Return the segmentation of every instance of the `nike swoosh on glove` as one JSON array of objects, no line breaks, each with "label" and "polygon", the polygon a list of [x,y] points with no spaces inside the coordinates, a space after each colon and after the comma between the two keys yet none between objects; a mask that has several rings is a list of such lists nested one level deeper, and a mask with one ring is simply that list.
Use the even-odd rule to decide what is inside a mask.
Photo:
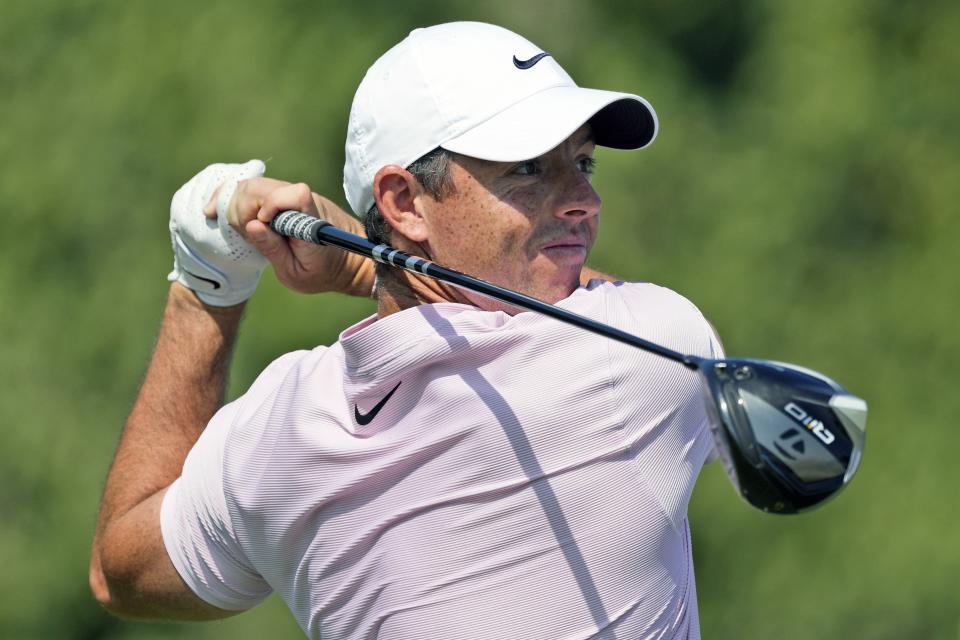
[{"label": "nike swoosh on glove", "polygon": [[[227,207],[239,181],[264,175],[265,163],[255,159],[242,164],[215,164],[208,166],[182,186],[173,196],[169,226],[174,254],[174,266],[167,279],[178,282],[194,291],[203,302],[212,306],[232,306],[244,301],[253,295],[262,273],[268,262],[258,251],[227,223],[225,215]],[[222,185],[217,202],[217,220],[211,220],[205,216],[203,210],[215,190]]]}]

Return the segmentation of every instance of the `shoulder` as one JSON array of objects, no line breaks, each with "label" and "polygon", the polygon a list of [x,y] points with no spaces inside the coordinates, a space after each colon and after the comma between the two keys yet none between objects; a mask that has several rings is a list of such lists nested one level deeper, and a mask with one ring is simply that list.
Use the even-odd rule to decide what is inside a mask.
[{"label": "shoulder", "polygon": [[331,349],[326,347],[318,347],[311,350],[300,350],[287,353],[277,358],[264,368],[244,394],[222,407],[208,425],[206,431],[215,432],[221,448],[226,449],[228,455],[245,441],[244,432],[265,413],[275,413],[276,408],[287,404],[276,400],[281,396],[299,393],[304,378],[309,376],[327,357]]},{"label": "shoulder", "polygon": [[301,452],[298,432],[306,417],[315,416],[335,393],[343,359],[336,357],[340,350],[335,346],[288,353],[270,363],[252,384],[246,393],[222,410],[227,413],[223,418],[225,428],[222,463],[224,491],[232,512],[242,504],[258,500],[259,484],[272,473],[271,466],[278,456]]},{"label": "shoulder", "polygon": [[632,282],[620,281],[614,282],[593,280],[568,299],[572,301],[580,294],[585,305],[592,306],[602,305],[609,311],[624,312],[636,315],[667,317],[703,321],[703,315],[693,302],[682,295],[666,287],[647,282]]},{"label": "shoulder", "polygon": [[282,390],[285,386],[297,384],[297,380],[304,376],[308,376],[319,366],[328,359],[331,354],[332,349],[324,346],[308,350],[300,350],[287,353],[279,357],[267,365],[251,385],[245,394],[239,398],[236,402],[243,406],[255,406]]},{"label": "shoulder", "polygon": [[696,310],[695,305],[689,300],[678,292],[664,286],[649,282],[609,281],[598,280],[592,280],[581,290],[609,297],[620,298],[633,303],[654,303],[666,305],[675,305],[683,308]]},{"label": "shoulder", "polygon": [[[671,348],[703,357],[720,357],[721,351],[719,341],[712,327],[698,307],[686,297],[669,288],[647,282],[611,282],[594,280],[578,292],[581,298],[570,310],[579,311],[576,307],[581,306],[591,310],[594,317],[598,317],[602,311],[603,321],[621,329],[647,338]],[[573,301],[577,294],[568,299]]]},{"label": "shoulder", "polygon": [[250,387],[248,394],[260,392],[274,388],[281,383],[290,373],[298,370],[312,361],[322,358],[328,352],[328,347],[318,347],[312,350],[300,350],[287,353],[277,358],[266,366]]},{"label": "shoulder", "polygon": [[310,351],[302,350],[285,354],[271,362],[258,376],[244,394],[221,407],[209,422],[190,455],[196,455],[204,449],[219,457],[223,456],[223,450],[235,428],[245,422],[249,415],[280,389],[288,377],[305,363],[318,350]]}]

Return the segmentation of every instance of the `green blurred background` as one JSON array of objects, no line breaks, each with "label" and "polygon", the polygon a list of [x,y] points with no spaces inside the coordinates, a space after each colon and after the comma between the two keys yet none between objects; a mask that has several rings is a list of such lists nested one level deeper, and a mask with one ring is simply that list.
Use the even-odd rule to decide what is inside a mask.
[{"label": "green blurred background", "polygon": [[[269,175],[309,183],[340,202],[344,131],[352,92],[370,62],[414,27],[456,19],[484,20],[513,28],[551,52],[582,85],[633,91],[649,98],[661,117],[662,134],[641,154],[599,150],[596,183],[605,201],[603,229],[591,263],[623,277],[666,284],[695,301],[719,329],[731,354],[788,360],[830,373],[871,403],[868,444],[862,472],[846,493],[820,511],[793,518],[756,513],[735,496],[717,464],[705,470],[690,507],[704,638],[960,638],[960,511],[957,468],[958,252],[960,181],[960,2],[874,0],[775,2],[736,0],[616,2],[318,2],[68,2],[5,0],[0,8],[0,187],[6,233],[0,234],[0,429],[0,638],[298,638],[300,631],[278,599],[228,621],[190,625],[126,623],[104,614],[88,594],[88,551],[99,495],[121,425],[137,390],[157,327],[172,258],[166,228],[170,195],[208,162],[267,158]],[[292,295],[267,274],[250,307],[233,369],[231,397],[241,393],[265,364],[284,351],[334,341],[340,329],[373,310],[370,301]]]}]

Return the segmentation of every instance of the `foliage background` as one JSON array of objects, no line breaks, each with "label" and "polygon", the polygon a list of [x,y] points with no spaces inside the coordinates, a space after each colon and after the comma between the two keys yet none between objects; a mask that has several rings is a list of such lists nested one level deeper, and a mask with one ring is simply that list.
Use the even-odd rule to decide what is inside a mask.
[{"label": "foliage background", "polygon": [[[137,389],[158,322],[171,261],[166,226],[169,195],[208,162],[268,158],[270,175],[306,182],[341,201],[342,142],[351,95],[368,64],[415,26],[457,19],[487,20],[518,30],[551,52],[584,85],[635,91],[649,98],[660,112],[663,133],[651,150],[638,154],[600,150],[597,185],[605,200],[604,229],[591,262],[603,270],[672,287],[694,300],[717,325],[731,353],[793,361],[830,373],[872,403],[867,454],[858,480],[834,503],[807,516],[778,518],[752,511],[735,497],[717,464],[705,470],[691,506],[703,636],[709,638],[960,638],[960,524],[955,457],[958,448],[957,333],[960,131],[958,114],[960,6],[957,2],[695,0],[591,3],[434,0],[419,2],[192,2],[7,0],[0,9],[0,186],[6,232],[0,235],[0,426],[5,436],[0,452],[0,638],[295,638],[301,635],[277,599],[235,619],[199,625],[126,623],[108,616],[92,601],[85,582],[88,550],[99,494],[120,427]],[[373,310],[369,301],[293,296],[268,276],[251,304],[235,362],[231,395],[240,394],[264,365],[283,351],[335,340],[339,329]]]}]

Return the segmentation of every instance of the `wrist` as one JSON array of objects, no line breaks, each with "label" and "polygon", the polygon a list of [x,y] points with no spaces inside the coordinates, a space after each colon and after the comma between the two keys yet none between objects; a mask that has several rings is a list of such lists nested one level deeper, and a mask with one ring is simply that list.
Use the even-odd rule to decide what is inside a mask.
[{"label": "wrist", "polygon": [[[337,265],[333,271],[336,275],[323,291],[333,291],[348,295],[367,298],[373,297],[375,292],[375,265],[372,260],[346,251],[337,250]],[[365,236],[363,224],[355,217],[345,211],[330,200],[314,192],[313,198],[321,217],[338,228],[356,235]]]},{"label": "wrist", "polygon": [[349,232],[360,235],[364,234],[363,225],[357,218],[345,211],[332,201],[314,192],[313,191],[312,196],[321,218],[337,227]]},{"label": "wrist", "polygon": [[[199,299],[209,306],[235,306],[253,295],[268,260],[228,224],[226,211],[235,188],[243,180],[262,176],[265,167],[261,161],[253,160],[243,164],[215,164],[208,166],[177,190],[171,201],[169,227],[174,258],[173,270],[167,275],[168,281],[175,281],[197,292]],[[205,211],[217,191],[217,220],[207,218]]]},{"label": "wrist", "polygon": [[199,297],[195,291],[175,280],[171,283],[168,301],[170,306],[187,311],[193,311],[200,312],[215,318],[230,319],[239,319],[242,315],[246,305],[246,301],[230,306],[218,306],[207,304]]}]

